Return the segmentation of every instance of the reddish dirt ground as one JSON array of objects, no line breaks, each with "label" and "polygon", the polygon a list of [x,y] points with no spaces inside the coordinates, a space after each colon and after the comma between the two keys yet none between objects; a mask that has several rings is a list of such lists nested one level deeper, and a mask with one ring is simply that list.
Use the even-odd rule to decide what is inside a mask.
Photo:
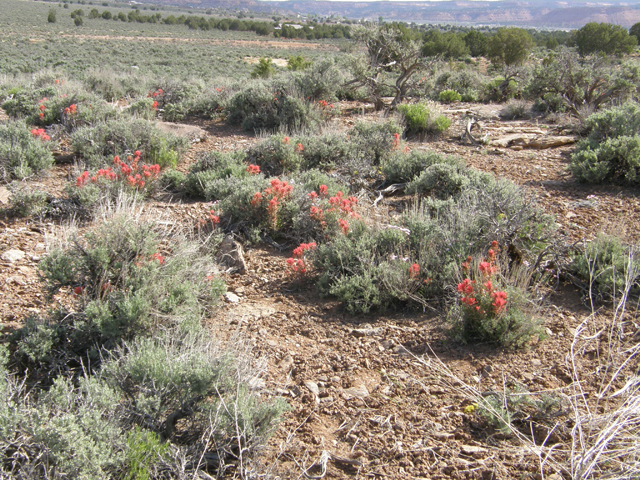
[{"label": "reddish dirt ground", "polygon": [[[459,345],[449,341],[444,316],[427,313],[396,312],[355,316],[346,314],[335,300],[318,297],[311,281],[298,281],[284,273],[286,254],[265,246],[250,248],[245,254],[248,270],[244,275],[226,274],[228,289],[239,297],[238,303],[225,303],[206,321],[214,336],[223,339],[247,338],[256,353],[268,360],[262,397],[285,396],[291,408],[259,460],[275,478],[306,478],[463,479],[541,478],[538,458],[516,438],[488,428],[470,408],[472,402],[453,377],[481,392],[502,392],[505,386],[518,385],[532,392],[564,393],[571,380],[565,360],[576,328],[590,314],[576,289],[566,284],[550,295],[541,308],[547,338],[515,353],[486,345]],[[427,148],[461,156],[470,166],[508,178],[523,187],[546,211],[555,215],[561,230],[570,241],[593,237],[599,230],[616,228],[635,241],[640,237],[640,201],[638,191],[626,188],[581,186],[566,172],[572,146],[540,151],[465,145],[459,141],[460,130],[454,123],[450,137],[422,143],[409,141],[409,148]],[[6,333],[22,322],[27,315],[44,312],[47,308],[36,273],[37,262],[44,255],[55,224],[0,216],[0,253],[15,248],[27,253],[22,261],[0,263],[0,320]],[[181,169],[186,170],[198,151],[245,149],[258,139],[218,123],[204,123],[210,136],[192,147]],[[151,215],[193,224],[207,212],[207,203],[184,202],[159,194],[144,206]],[[59,197],[70,176],[71,164],[57,165],[47,176],[28,182]],[[597,364],[593,356],[581,356],[578,368],[587,375]],[[450,376],[437,367],[437,357],[452,372]],[[561,447],[567,433],[559,429],[557,441]],[[357,118],[345,115],[340,121],[347,125]],[[544,472],[547,479],[555,470],[547,465]],[[605,312],[599,322],[606,322],[609,317]],[[546,436],[543,426],[537,435]]]}]

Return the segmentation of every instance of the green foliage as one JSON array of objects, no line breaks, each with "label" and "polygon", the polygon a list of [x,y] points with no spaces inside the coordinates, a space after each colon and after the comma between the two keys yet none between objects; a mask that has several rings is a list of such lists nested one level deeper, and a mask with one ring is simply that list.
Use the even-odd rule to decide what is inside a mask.
[{"label": "green foliage", "polygon": [[435,112],[427,105],[423,103],[415,104],[403,104],[398,106],[398,111],[402,114],[406,129],[407,134],[442,134],[450,125],[451,121],[446,117]]},{"label": "green foliage", "polygon": [[621,26],[607,23],[602,23],[590,22],[574,32],[572,41],[577,47],[579,54],[583,56],[595,53],[620,56],[631,53],[635,48],[638,43],[637,38],[630,36],[628,30]]},{"label": "green foliage", "polygon": [[[440,198],[426,197],[412,210],[405,214],[398,224],[382,229],[354,223],[347,235],[341,235],[318,247],[313,254],[313,264],[320,274],[318,284],[322,293],[336,296],[350,312],[366,312],[372,309],[403,305],[425,306],[429,303],[442,301],[446,291],[457,281],[460,260],[470,253],[474,255],[484,254],[483,248],[496,239],[505,251],[513,252],[516,264],[526,261],[533,262],[544,249],[555,226],[552,220],[532,205],[514,185],[502,180],[491,180],[488,175],[475,172],[454,173],[459,169],[449,163],[434,163],[426,169],[437,179],[443,178],[448,182],[443,192],[438,189],[433,190]],[[465,189],[458,188],[457,179],[462,179]],[[417,273],[409,268],[415,263],[418,267]]]},{"label": "green foliage", "polygon": [[[360,152],[366,166],[378,166],[390,155],[394,148],[394,140],[396,134],[400,135],[402,132],[402,128],[395,120],[389,120],[383,123],[359,122],[348,132],[348,136]],[[368,173],[361,170],[360,173]],[[352,171],[348,173],[355,174]]]},{"label": "green foliage", "polygon": [[125,158],[136,150],[142,151],[142,160],[151,164],[156,163],[166,166],[174,166],[189,144],[188,139],[163,132],[152,124],[142,119],[130,119],[132,120],[110,121],[100,123],[92,127],[81,127],[71,134],[71,142],[75,152],[83,156],[88,164],[93,167],[98,167],[112,163],[113,156],[118,155]]},{"label": "green foliage", "polygon": [[448,104],[460,101],[462,98],[460,94],[454,90],[444,90],[439,93],[438,98],[440,102]]},{"label": "green foliage", "polygon": [[287,62],[287,68],[292,71],[297,71],[304,70],[312,65],[314,63],[307,60],[303,56],[299,55],[297,56],[289,56]]},{"label": "green foliage", "polygon": [[514,101],[512,100],[507,103],[500,112],[500,117],[509,120],[524,119],[528,117],[528,106],[526,102],[520,101]]},{"label": "green foliage", "polygon": [[14,179],[23,179],[48,169],[53,163],[53,157],[48,147],[47,142],[35,137],[24,123],[11,121],[5,124],[0,124],[0,176],[5,182]]},{"label": "green foliage", "polygon": [[51,10],[50,8],[47,18],[47,22],[50,23],[56,23],[57,18],[56,17],[56,10],[52,8]]},{"label": "green foliage", "polygon": [[636,23],[629,29],[629,34],[630,36],[634,36],[637,38],[635,39],[640,39],[640,22]]},{"label": "green foliage", "polygon": [[125,480],[149,480],[149,469],[153,463],[157,461],[158,457],[162,458],[168,453],[168,443],[161,443],[159,436],[153,432],[142,430],[136,425],[133,430],[130,430],[127,436],[127,448],[126,452],[128,467],[128,472]]},{"label": "green foliage", "polygon": [[301,153],[304,149],[304,145],[299,142],[291,141],[290,137],[282,135],[275,135],[264,140],[247,151],[247,159],[249,163],[258,165],[266,175],[275,176],[298,171],[304,162]]},{"label": "green foliage", "polygon": [[524,29],[513,27],[501,28],[492,36],[488,39],[487,54],[493,64],[507,66],[518,65],[522,64],[528,57],[530,52],[534,46],[533,40],[528,32]]},{"label": "green foliage", "polygon": [[631,288],[631,293],[637,295],[640,284],[640,252],[636,246],[624,244],[617,236],[599,233],[596,239],[586,243],[583,249],[572,256],[571,271],[588,286],[590,297],[594,300],[615,300],[620,298],[624,292],[627,282]]},{"label": "green foliage", "polygon": [[[123,215],[114,217],[80,238],[72,238],[68,245],[54,250],[40,262],[39,267],[48,290],[52,294],[66,287],[73,289],[81,312],[67,317],[56,325],[57,338],[42,355],[61,357],[67,362],[78,356],[93,355],[92,351],[97,344],[111,348],[123,340],[151,334],[160,328],[179,327],[186,330],[198,328],[202,309],[213,303],[224,288],[220,279],[207,280],[212,262],[199,251],[197,243],[182,241],[167,258],[158,252],[158,241],[151,225],[129,220]],[[26,327],[17,334],[18,349],[50,322],[46,318]]]},{"label": "green foliage", "polygon": [[480,172],[476,170],[468,168],[459,162],[435,162],[423,170],[420,174],[407,184],[406,191],[408,194],[429,195],[444,200],[451,198],[456,198],[466,189],[472,187],[481,188],[494,182],[493,177],[489,174]]},{"label": "green foliage", "polygon": [[250,75],[254,78],[268,78],[272,76],[275,72],[275,67],[271,58],[261,57]]},{"label": "green foliage", "polygon": [[388,160],[383,163],[382,172],[387,183],[404,183],[411,182],[425,170],[435,164],[450,164],[454,166],[461,165],[460,160],[449,156],[444,156],[438,153],[431,151],[413,150],[407,153],[398,151],[394,152]]},{"label": "green foliage", "polygon": [[[540,337],[542,321],[525,311],[528,301],[526,292],[515,286],[506,284],[499,265],[495,263],[493,248],[482,262],[467,262],[463,264],[464,278],[456,287],[462,300],[449,311],[449,320],[453,325],[453,333],[461,341],[488,342],[511,348],[522,347],[535,336]],[[498,244],[493,247],[498,250]]]},{"label": "green foliage", "polygon": [[212,151],[201,155],[198,160],[192,167],[184,182],[185,193],[193,197],[204,198],[210,201],[219,200],[231,191],[224,185],[228,181],[232,181],[250,176],[247,170],[247,163],[245,163],[245,154],[237,152],[231,153],[224,153]]},{"label": "green foliage", "polygon": [[480,100],[488,82],[488,79],[474,70],[466,68],[462,70],[446,71],[440,74],[436,77],[433,90],[436,92],[440,92],[444,90],[453,90],[461,94],[461,101],[478,101]]},{"label": "green foliage", "polygon": [[[228,123],[242,126],[246,130],[255,130],[284,128],[290,130],[297,130],[317,126],[321,121],[315,108],[301,99],[291,91],[291,87],[285,87],[281,89],[276,85],[271,85],[263,83],[256,83],[237,93],[230,99],[226,109]],[[271,89],[275,87],[275,92]]]},{"label": "green foliage", "polygon": [[166,169],[163,173],[160,179],[160,185],[164,188],[170,191],[175,193],[183,191],[187,176],[183,173],[179,171],[172,169]]},{"label": "green foliage", "polygon": [[558,110],[562,108],[567,108],[580,117],[584,118],[605,105],[612,103],[624,102],[635,90],[640,74],[637,66],[632,63],[618,65],[609,58],[598,55],[593,55],[586,57],[581,57],[574,51],[566,49],[561,49],[550,54],[535,68],[533,77],[527,89],[530,96],[534,98],[543,99],[541,103],[549,105],[545,109],[552,110]]},{"label": "green foliage", "polygon": [[634,103],[628,103],[620,107],[617,107],[593,114],[586,120],[585,125],[589,135],[587,139],[579,143],[571,158],[570,168],[578,180],[589,183],[602,183],[609,182],[624,183],[633,185],[640,183],[640,107]]},{"label": "green foliage", "polygon": [[438,56],[447,59],[453,59],[462,57],[469,54],[469,50],[462,36],[454,32],[444,32],[434,29],[425,34],[423,50],[422,51],[423,55],[427,57],[433,57]]},{"label": "green foliage", "polygon": [[47,193],[21,184],[17,182],[12,182],[8,187],[11,193],[10,202],[11,211],[16,215],[24,217],[31,216],[35,216],[41,213],[45,208],[47,203],[48,197]]},{"label": "green foliage", "polygon": [[463,39],[472,57],[479,57],[487,55],[488,42],[488,38],[489,38],[486,34],[475,29],[472,29],[464,35]]},{"label": "green foliage", "polygon": [[518,83],[512,79],[506,79],[500,76],[493,79],[485,85],[485,91],[484,93],[485,101],[490,101],[503,102],[513,98],[518,95],[520,91]]}]

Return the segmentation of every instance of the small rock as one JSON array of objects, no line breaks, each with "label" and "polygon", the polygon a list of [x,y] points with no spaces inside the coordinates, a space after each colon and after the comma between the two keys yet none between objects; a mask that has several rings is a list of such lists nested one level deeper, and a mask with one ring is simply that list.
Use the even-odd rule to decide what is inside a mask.
[{"label": "small rock", "polygon": [[46,250],[46,247],[44,243],[37,243],[35,247],[35,251],[38,252],[42,252]]},{"label": "small rock", "polygon": [[5,187],[0,187],[0,204],[8,205],[9,203],[9,199],[11,195],[11,192]]},{"label": "small rock", "polygon": [[334,376],[329,380],[333,383],[339,383],[341,382],[341,378],[338,376]]},{"label": "small rock", "polygon": [[355,398],[365,398],[369,396],[369,393],[365,385],[360,384],[350,388],[344,390],[343,393],[346,399],[357,397]]},{"label": "small rock", "polygon": [[377,328],[373,328],[369,327],[369,328],[354,329],[351,333],[355,336],[358,337],[362,337],[369,336],[378,335],[382,332],[382,328],[378,327]]},{"label": "small rock", "polygon": [[577,217],[577,213],[576,215],[575,213],[570,211],[571,212],[566,213],[565,217],[568,219],[575,218],[573,217]]},{"label": "small rock", "polygon": [[320,393],[318,385],[314,382],[310,381],[305,381],[304,384],[311,392],[317,396]]},{"label": "small rock", "polygon": [[242,245],[235,241],[231,235],[225,237],[220,246],[219,255],[220,262],[233,269],[241,274],[246,274],[247,268],[244,256]]},{"label": "small rock", "polygon": [[288,396],[289,395],[289,391],[285,389],[280,388],[276,388],[275,391],[276,394],[284,396]]},{"label": "small rock", "polygon": [[231,292],[226,292],[223,296],[226,302],[234,304],[240,302],[240,298],[238,296]]},{"label": "small rock", "polygon": [[542,363],[541,360],[536,358],[531,360],[531,365],[536,366],[541,366]]},{"label": "small rock", "polygon": [[286,355],[278,364],[278,368],[279,368],[284,371],[287,372],[293,367],[294,361],[292,356],[290,355]]},{"label": "small rock", "polygon": [[461,451],[463,454],[470,455],[481,453],[485,453],[488,451],[486,448],[470,445],[462,445],[461,447]]},{"label": "small rock", "polygon": [[9,263],[13,263],[17,261],[21,260],[25,258],[25,252],[22,251],[17,249],[12,249],[3,253],[0,257],[3,261],[5,261]]}]

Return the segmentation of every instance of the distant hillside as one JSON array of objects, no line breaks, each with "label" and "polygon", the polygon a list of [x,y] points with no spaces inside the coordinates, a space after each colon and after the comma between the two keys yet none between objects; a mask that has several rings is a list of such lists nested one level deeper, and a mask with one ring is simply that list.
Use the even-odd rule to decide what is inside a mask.
[{"label": "distant hillside", "polygon": [[291,0],[274,2],[257,0],[153,0],[154,3],[202,8],[242,9],[271,14],[316,14],[324,16],[334,15],[342,17],[376,19],[381,16],[386,20],[397,20],[420,23],[450,23],[533,26],[538,27],[575,28],[592,21],[613,23],[629,27],[640,20],[640,5],[615,1],[607,3],[576,1],[537,0],[521,1],[440,1],[436,2],[422,1],[404,2],[398,1],[358,2],[303,0]]}]

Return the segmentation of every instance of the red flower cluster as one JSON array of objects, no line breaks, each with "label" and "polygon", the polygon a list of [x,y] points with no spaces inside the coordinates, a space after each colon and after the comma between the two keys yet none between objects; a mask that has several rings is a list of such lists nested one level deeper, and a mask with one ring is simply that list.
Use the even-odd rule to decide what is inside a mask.
[{"label": "red flower cluster", "polygon": [[[461,301],[465,310],[467,315],[487,315],[492,314],[497,316],[504,312],[507,302],[507,292],[496,289],[493,282],[493,277],[497,270],[495,263],[495,252],[498,248],[498,243],[494,241],[486,259],[479,264],[478,269],[483,279],[484,283],[478,284],[467,277],[462,282],[457,285],[457,290],[461,295]],[[467,257],[466,261],[462,265],[463,271],[467,274],[470,272],[472,257]]]},{"label": "red flower cluster", "polygon": [[39,111],[40,109],[39,117],[42,121],[44,119],[45,113],[46,108],[44,104],[48,99],[45,97],[41,99],[39,103]]},{"label": "red flower cluster", "polygon": [[153,102],[152,107],[155,110],[157,110],[159,105],[158,101],[157,100]]},{"label": "red flower cluster", "polygon": [[420,268],[418,264],[417,263],[413,263],[410,267],[409,270],[409,274],[410,278],[414,278],[418,276],[420,271]]},{"label": "red flower cluster", "polygon": [[45,130],[42,128],[38,128],[40,129],[33,129],[30,131],[33,136],[38,137],[43,141],[49,141],[51,140],[50,136],[46,134]]},{"label": "red flower cluster", "polygon": [[165,263],[165,258],[159,253],[155,253],[150,257],[158,261],[159,264],[161,265]]},{"label": "red flower cluster", "polygon": [[290,137],[286,136],[285,136],[282,141],[283,144],[290,144]]},{"label": "red flower cluster", "polygon": [[152,97],[155,98],[159,97],[164,95],[164,91],[160,88],[155,91],[156,92],[149,91],[147,97],[148,98]]},{"label": "red flower cluster", "polygon": [[304,150],[304,148],[302,144],[300,143],[298,143],[295,148],[294,151],[297,152],[303,152]]},{"label": "red flower cluster", "polygon": [[[326,199],[328,192],[328,187],[325,185],[319,185],[319,192],[313,191],[307,195],[313,202],[310,208],[310,217],[320,223],[323,228],[327,225],[327,221],[324,214],[337,214],[343,216],[350,216],[354,218],[359,218],[359,215],[353,211],[353,207],[357,204],[357,198],[353,196],[344,199],[344,195],[340,190],[336,195]],[[349,222],[344,218],[339,218],[337,221],[339,227],[346,236],[349,230]],[[324,204],[318,204],[316,202],[324,200]],[[324,211],[322,207],[324,205]]]},{"label": "red flower cluster", "polygon": [[316,242],[312,242],[310,243],[303,243],[293,250],[293,257],[287,258],[287,263],[293,272],[303,274],[307,271],[305,262],[304,257],[305,252],[316,248]]},{"label": "red flower cluster", "polygon": [[77,105],[75,104],[71,104],[70,106],[65,108],[63,112],[67,115],[75,115],[77,112]]},{"label": "red flower cluster", "polygon": [[400,136],[398,133],[394,133],[393,148],[395,149],[399,147],[400,143]]},{"label": "red flower cluster", "polygon": [[264,201],[268,202],[266,206],[270,225],[274,231],[277,227],[277,217],[278,211],[282,202],[289,198],[293,190],[293,186],[276,178],[271,180],[271,187],[266,188],[263,192],[256,192],[251,201],[251,205],[254,207],[260,207]]},{"label": "red flower cluster", "polygon": [[158,176],[161,168],[158,164],[152,165],[139,165],[141,151],[134,151],[135,157],[128,156],[128,160],[132,165],[128,165],[120,160],[119,156],[115,156],[113,162],[116,167],[115,171],[110,167],[106,169],[100,169],[94,176],[90,177],[88,170],[84,172],[76,179],[76,186],[80,187],[84,185],[90,178],[92,183],[96,183],[103,179],[106,181],[126,181],[129,186],[133,188],[144,188],[146,183],[151,180],[155,180]]},{"label": "red flower cluster", "polygon": [[261,171],[260,167],[257,165],[250,164],[246,169],[250,174],[255,175],[259,174]]}]

